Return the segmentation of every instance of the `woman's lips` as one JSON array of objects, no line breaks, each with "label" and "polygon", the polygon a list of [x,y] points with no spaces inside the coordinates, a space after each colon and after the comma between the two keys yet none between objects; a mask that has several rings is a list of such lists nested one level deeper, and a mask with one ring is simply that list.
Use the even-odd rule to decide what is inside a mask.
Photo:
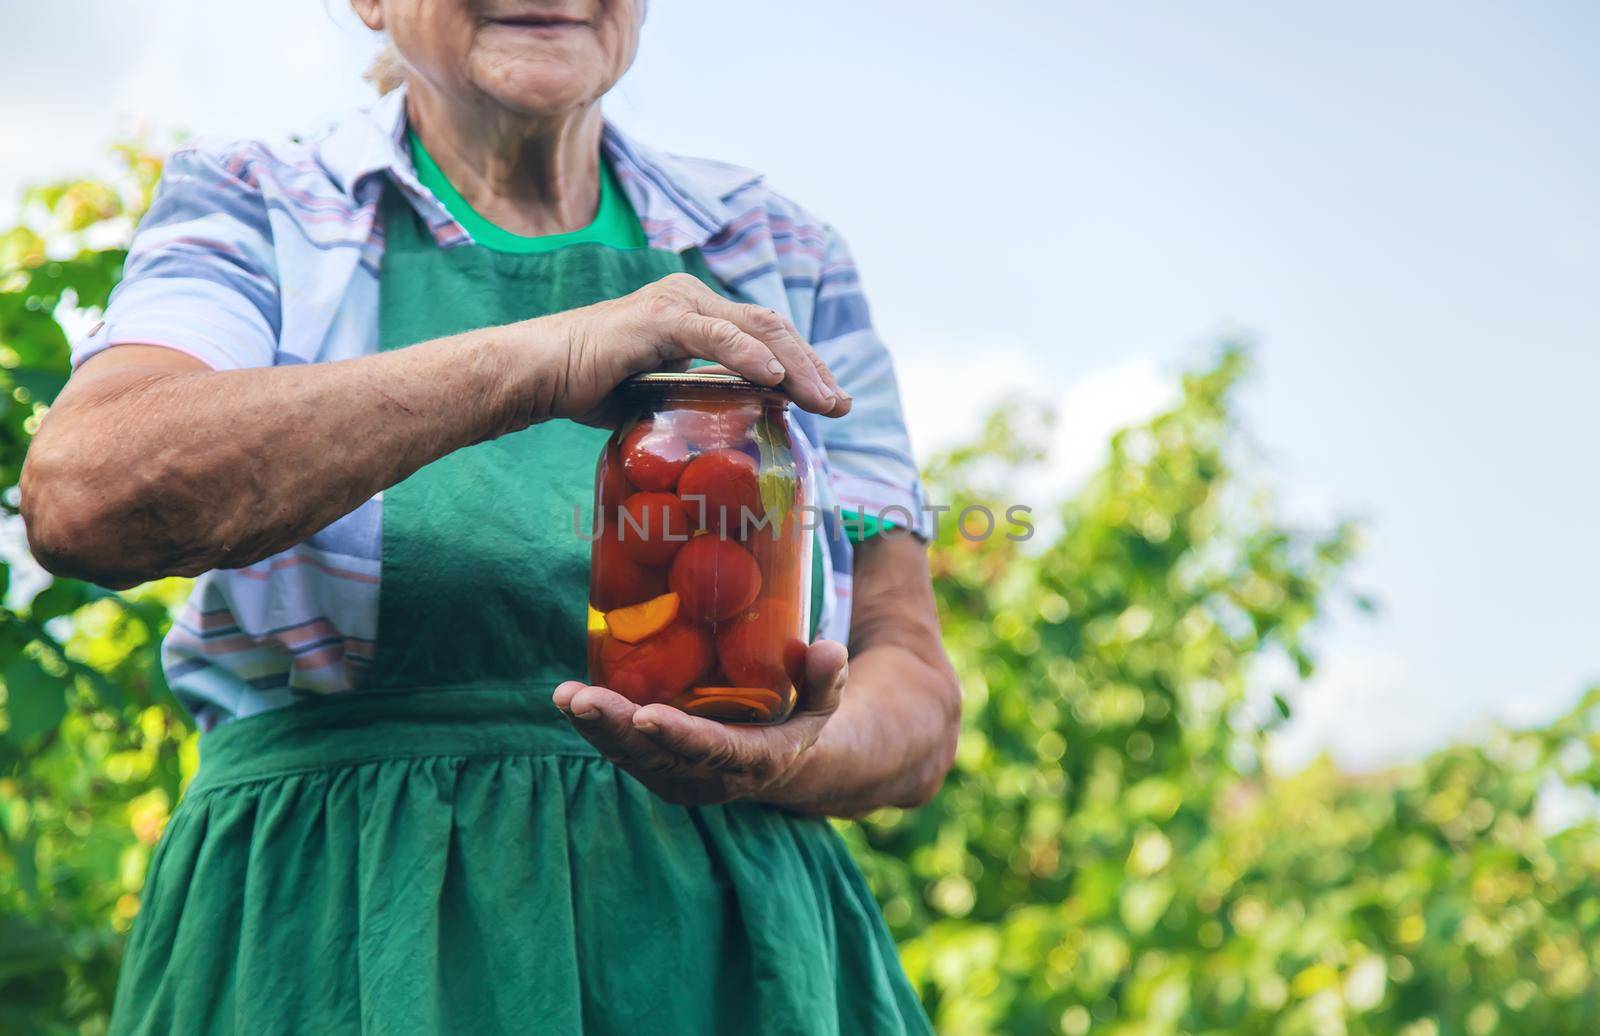
[{"label": "woman's lips", "polygon": [[523,17],[489,18],[488,22],[493,25],[532,32],[553,34],[587,27],[588,23],[583,20],[529,16]]}]

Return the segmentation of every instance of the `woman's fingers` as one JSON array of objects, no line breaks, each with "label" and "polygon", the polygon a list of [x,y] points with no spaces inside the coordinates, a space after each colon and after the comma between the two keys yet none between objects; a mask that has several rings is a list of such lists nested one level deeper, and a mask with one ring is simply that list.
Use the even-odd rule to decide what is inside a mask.
[{"label": "woman's fingers", "polygon": [[802,749],[814,740],[814,732],[800,729],[794,720],[778,726],[742,726],[698,718],[666,705],[650,705],[642,708],[631,718],[635,729],[660,748],[676,756],[693,769],[725,778],[732,777],[745,786],[764,787],[783,773]]},{"label": "woman's fingers", "polygon": [[849,411],[852,398],[840,385],[832,371],[812,346],[803,339],[791,321],[775,311],[769,311],[780,320],[788,335],[799,344],[825,384],[836,394],[840,405],[827,416],[841,416]]},{"label": "woman's fingers", "polygon": [[570,717],[576,729],[604,755],[671,801],[708,802],[754,793],[780,779],[815,741],[838,705],[847,674],[847,651],[843,644],[821,640],[808,649],[805,678],[797,710],[787,722],[774,726],[746,726],[703,719],[662,703],[640,706],[605,688],[569,681],[557,687],[552,698],[557,708]]},{"label": "woman's fingers", "polygon": [[787,722],[774,726],[748,726],[721,723],[696,717],[666,705],[645,705],[630,717],[634,728],[661,747],[696,767],[739,775],[764,786],[780,776],[815,740],[839,704],[848,672],[846,646],[833,641],[818,641],[807,650],[805,686],[801,688],[796,712]]},{"label": "woman's fingers", "polygon": [[569,681],[557,687],[553,699],[558,709],[569,716],[575,728],[608,759],[628,769],[654,773],[670,770],[676,762],[655,744],[634,729],[633,716],[639,706],[606,688]]},{"label": "woman's fingers", "polygon": [[776,387],[785,379],[787,371],[765,342],[748,333],[732,321],[691,310],[680,315],[671,338],[687,355],[717,362],[750,381],[763,386]]},{"label": "woman's fingers", "polygon": [[604,425],[605,398],[629,375],[659,369],[680,369],[688,359],[703,359],[722,365],[757,385],[781,389],[803,409],[834,418],[850,412],[852,401],[830,369],[789,320],[775,310],[728,300],[688,273],[675,273],[645,286],[626,297],[526,322],[527,327],[539,329],[538,342],[557,344],[551,355],[565,355],[566,370],[550,382],[564,387],[549,400],[533,402],[529,418],[569,417]]},{"label": "woman's fingers", "polygon": [[684,355],[720,363],[759,385],[780,386],[804,409],[835,417],[849,411],[850,401],[831,373],[788,320],[774,310],[727,300],[688,274],[673,274],[643,289],[637,297],[674,348],[659,358],[669,359]]},{"label": "woman's fingers", "polygon": [[[836,392],[839,403],[828,416],[842,416],[850,411],[854,399],[840,385],[831,369],[810,344],[802,341],[806,352],[825,382]],[[798,332],[793,332],[793,325],[789,324],[792,333],[799,339]]]},{"label": "woman's fingers", "polygon": [[564,713],[568,713],[572,697],[585,686],[581,681],[569,680],[558,685],[553,692],[552,701],[558,709]]},{"label": "woman's fingers", "polygon": [[820,369],[814,353],[789,322],[774,310],[727,300],[708,289],[700,300],[701,311],[734,323],[748,334],[762,341],[783,367],[786,391],[804,408],[825,415],[846,412],[849,401]]},{"label": "woman's fingers", "polygon": [[631,718],[634,729],[659,747],[672,752],[698,765],[711,765],[715,768],[742,768],[750,762],[732,739],[726,725],[712,720],[695,717],[673,707],[664,705],[646,705]]},{"label": "woman's fingers", "polygon": [[809,646],[806,657],[805,686],[800,689],[797,711],[830,715],[838,708],[848,676],[848,651],[844,644],[829,640],[819,640]]}]

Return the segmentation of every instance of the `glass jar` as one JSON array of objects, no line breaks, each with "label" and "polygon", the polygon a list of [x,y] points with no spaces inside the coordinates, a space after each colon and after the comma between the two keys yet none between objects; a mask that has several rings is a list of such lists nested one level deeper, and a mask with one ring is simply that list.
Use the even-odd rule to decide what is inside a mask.
[{"label": "glass jar", "polygon": [[731,722],[778,723],[793,711],[810,635],[811,530],[804,519],[812,488],[789,421],[786,397],[732,374],[694,371],[638,375],[620,387],[621,419],[598,459],[588,613],[589,682],[612,689],[639,704],[666,702],[694,715]]}]

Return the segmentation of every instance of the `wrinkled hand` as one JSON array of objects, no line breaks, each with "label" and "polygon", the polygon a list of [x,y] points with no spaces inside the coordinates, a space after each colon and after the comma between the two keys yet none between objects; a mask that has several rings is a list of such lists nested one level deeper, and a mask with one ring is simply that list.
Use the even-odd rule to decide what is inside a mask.
[{"label": "wrinkled hand", "polygon": [[564,417],[601,424],[606,396],[630,375],[661,369],[682,369],[690,359],[713,360],[758,385],[783,389],[800,407],[825,416],[841,416],[850,410],[850,397],[842,391],[832,373],[786,318],[772,309],[728,301],[690,274],[675,273],[645,286],[627,296],[525,322],[524,328],[543,340],[562,343],[560,366],[532,402],[532,421]]},{"label": "wrinkled hand", "polygon": [[796,710],[785,723],[768,726],[727,724],[690,715],[664,703],[639,706],[611,690],[574,681],[564,682],[554,690],[554,702],[580,733],[604,755],[666,801],[686,805],[716,804],[758,795],[781,785],[813,743],[838,706],[848,669],[846,647],[834,641],[819,641],[808,648],[805,684],[800,690]]}]

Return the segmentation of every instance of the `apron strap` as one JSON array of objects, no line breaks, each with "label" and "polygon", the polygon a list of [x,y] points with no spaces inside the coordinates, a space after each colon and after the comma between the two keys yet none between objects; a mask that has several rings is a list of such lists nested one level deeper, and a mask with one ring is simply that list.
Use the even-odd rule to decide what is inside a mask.
[{"label": "apron strap", "polygon": [[422,216],[403,188],[386,174],[382,179],[382,192],[379,204],[379,210],[384,236],[384,247],[386,255],[391,251],[409,253],[438,247],[431,230],[424,221]]}]

